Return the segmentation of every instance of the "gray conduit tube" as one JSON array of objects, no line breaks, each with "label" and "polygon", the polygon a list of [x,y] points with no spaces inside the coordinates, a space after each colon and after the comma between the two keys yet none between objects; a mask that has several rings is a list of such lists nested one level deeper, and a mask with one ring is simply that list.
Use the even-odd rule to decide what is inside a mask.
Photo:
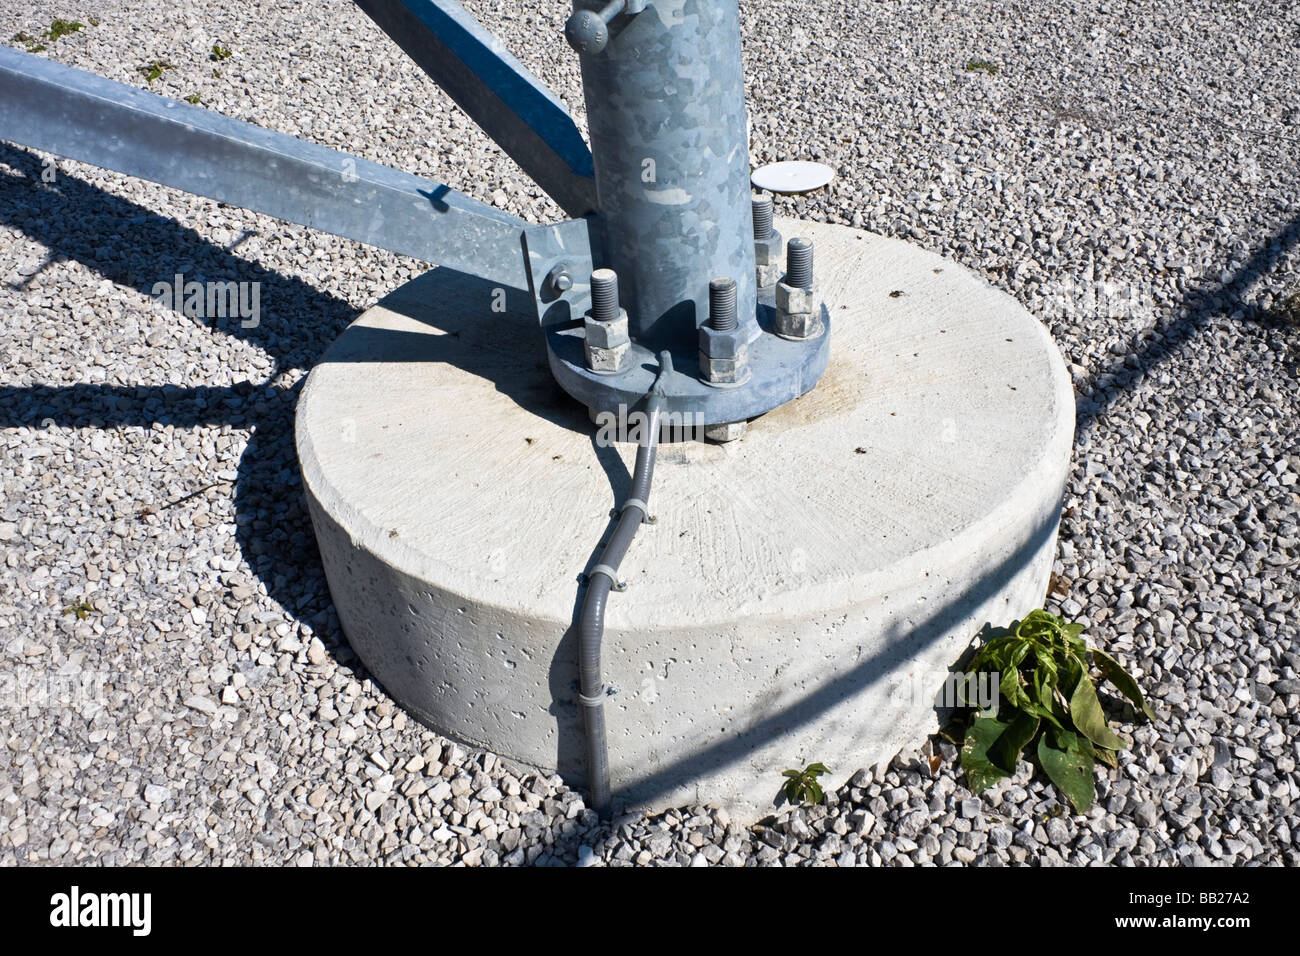
[{"label": "gray conduit tube", "polygon": [[590,804],[601,817],[608,817],[611,795],[604,703],[606,688],[601,675],[601,650],[607,599],[616,582],[615,575],[639,527],[649,517],[646,510],[656,457],[660,424],[664,401],[660,384],[664,375],[672,371],[671,356],[667,351],[660,353],[660,371],[647,398],[645,425],[637,451],[630,490],[620,511],[617,524],[588,580],[587,589],[579,621],[578,636],[580,699],[584,717],[586,760]]}]

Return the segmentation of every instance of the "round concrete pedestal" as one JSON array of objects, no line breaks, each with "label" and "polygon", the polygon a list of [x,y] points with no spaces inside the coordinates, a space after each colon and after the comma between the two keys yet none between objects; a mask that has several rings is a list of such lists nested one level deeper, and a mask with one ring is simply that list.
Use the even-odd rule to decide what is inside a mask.
[{"label": "round concrete pedestal", "polygon": [[[642,808],[709,802],[751,819],[772,807],[785,768],[823,761],[831,786],[921,740],[935,727],[934,694],[981,625],[1006,623],[1043,603],[1073,430],[1073,396],[1061,358],[1045,330],[1015,302],[949,261],[902,243],[842,227],[782,221],[784,236],[806,235],[816,242],[818,279],[834,320],[829,366],[816,390],[752,422],[744,439],[723,445],[689,442],[663,446],[649,503],[658,523],[643,526],[621,569],[630,589],[610,597],[603,656],[615,805]],[[488,283],[434,268],[360,317],[312,372],[298,407],[297,440],[304,482],[332,595],[347,635],[363,661],[396,699],[437,732],[584,785],[573,624],[580,600],[580,575],[591,567],[629,483],[634,446],[598,447],[585,409],[564,396],[550,378],[541,334],[525,295],[505,302]]]}]

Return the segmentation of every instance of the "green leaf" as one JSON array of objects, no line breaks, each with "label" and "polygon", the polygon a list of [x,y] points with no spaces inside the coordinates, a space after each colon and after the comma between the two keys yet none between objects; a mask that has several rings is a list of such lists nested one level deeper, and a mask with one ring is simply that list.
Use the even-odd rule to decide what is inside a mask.
[{"label": "green leaf", "polygon": [[1027,642],[1019,642],[1007,658],[1007,666],[1013,668],[1018,668],[1023,662],[1032,646]]},{"label": "green leaf", "polygon": [[1007,728],[988,749],[987,755],[995,765],[1008,774],[1013,774],[1021,752],[1030,742],[1039,729],[1041,719],[1031,714],[1021,712],[1014,717]]},{"label": "green leaf", "polygon": [[[1069,640],[1069,649],[1071,654],[1080,662],[1086,665],[1087,656],[1087,644],[1083,639],[1078,638]],[[1083,668],[1086,672],[1086,666]]]},{"label": "green leaf", "polygon": [[809,765],[803,773],[807,776],[816,777],[828,772],[828,768],[821,762],[817,762]]},{"label": "green leaf", "polygon": [[1117,756],[1114,751],[1108,750],[1094,745],[1093,748],[1094,757],[1113,769],[1118,769],[1118,764]]},{"label": "green leaf", "polygon": [[1022,686],[1019,671],[1014,666],[1002,671],[1000,680],[999,689],[1001,695],[1008,704],[1015,708],[1022,709],[1030,702]]},{"label": "green leaf", "polygon": [[1043,710],[1050,713],[1053,708],[1053,688],[1054,684],[1053,675],[1040,668],[1033,673],[1033,680],[1034,702]]},{"label": "green leaf", "polygon": [[1034,651],[1038,664],[1038,672],[1043,675],[1043,680],[1049,680],[1054,686],[1059,681],[1058,668],[1054,653],[1050,648],[1039,645],[1034,647]]},{"label": "green leaf", "polygon": [[1144,698],[1135,681],[1117,661],[1106,653],[1095,648],[1090,648],[1097,666],[1104,678],[1108,680],[1146,716],[1153,722],[1157,720],[1156,715]]},{"label": "green leaf", "polygon": [[969,787],[977,795],[1008,774],[989,759],[989,750],[1009,725],[993,718],[977,717],[972,723],[966,735],[960,755],[961,765],[966,774]]},{"label": "green leaf", "polygon": [[1067,797],[1077,812],[1084,813],[1090,808],[1095,794],[1094,765],[1091,743],[1069,732],[1047,732],[1040,737],[1038,747],[1039,762],[1049,777]]},{"label": "green leaf", "polygon": [[1001,669],[1007,653],[1019,643],[1016,638],[1009,635],[1002,635],[988,640],[983,644],[970,665],[970,671],[975,672],[986,670],[997,670]]},{"label": "green leaf", "polygon": [[1030,702],[1025,708],[1026,712],[1047,722],[1059,730],[1065,730],[1064,723],[1051,707],[1045,708],[1034,702]]},{"label": "green leaf", "polygon": [[1070,714],[1076,728],[1095,744],[1109,750],[1119,750],[1127,747],[1127,742],[1111,731],[1107,726],[1093,683],[1087,675],[1083,674],[1080,678],[1070,699]]},{"label": "green leaf", "polygon": [[1032,634],[1037,641],[1048,647],[1057,647],[1062,645],[1065,632],[1065,624],[1060,618],[1041,609],[1036,609],[1027,615],[1024,624],[1027,633]]},{"label": "green leaf", "polygon": [[1058,625],[1059,619],[1042,608],[1030,611],[1022,621],[1022,626],[1040,633],[1054,629]]},{"label": "green leaf", "polygon": [[1062,694],[1068,697],[1072,696],[1079,683],[1081,678],[1086,679],[1087,669],[1086,664],[1070,651],[1066,656],[1063,668],[1063,677],[1060,687]]}]

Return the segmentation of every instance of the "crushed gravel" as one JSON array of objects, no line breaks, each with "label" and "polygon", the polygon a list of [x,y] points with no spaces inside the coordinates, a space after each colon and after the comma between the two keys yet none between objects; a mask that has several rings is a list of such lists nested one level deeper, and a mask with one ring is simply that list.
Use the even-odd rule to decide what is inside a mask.
[{"label": "crushed gravel", "polygon": [[[350,652],[330,602],[299,487],[291,430],[295,396],[314,359],[359,311],[424,268],[420,263],[109,172],[0,145],[0,862],[618,864],[1300,864],[1297,614],[1300,296],[1300,3],[1110,3],[745,0],[744,19],[754,162],[814,158],[839,172],[828,190],[779,202],[778,212],[900,236],[956,259],[1014,295],[1048,326],[1065,355],[1078,392],[1079,425],[1050,606],[1088,624],[1090,637],[1139,672],[1162,722],[1136,728],[1117,772],[1099,773],[1099,800],[1086,816],[1069,812],[1052,786],[1028,771],[975,799],[960,780],[953,744],[941,738],[855,777],[825,802],[745,828],[715,809],[689,808],[602,824],[557,777],[527,776],[424,730],[391,702]],[[38,53],[81,68],[426,176],[538,222],[561,213],[350,3],[0,2],[0,41],[21,48],[56,16],[87,24]],[[581,116],[577,63],[560,37],[567,2],[467,4]],[[179,271],[189,278],[261,282],[259,327],[178,316],[150,292]],[[150,85],[139,68],[169,63]]]}]

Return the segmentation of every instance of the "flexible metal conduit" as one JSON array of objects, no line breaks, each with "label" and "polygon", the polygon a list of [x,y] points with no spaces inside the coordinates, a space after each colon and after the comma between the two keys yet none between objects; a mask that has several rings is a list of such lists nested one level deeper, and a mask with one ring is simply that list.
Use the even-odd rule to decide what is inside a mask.
[{"label": "flexible metal conduit", "polygon": [[639,442],[629,493],[620,510],[617,524],[588,580],[587,589],[579,621],[578,640],[580,682],[580,702],[583,707],[589,795],[593,808],[603,817],[608,815],[611,795],[604,703],[607,692],[601,673],[601,651],[607,598],[617,583],[617,571],[640,525],[648,519],[647,505],[657,451],[659,429],[664,401],[661,384],[665,375],[672,370],[671,355],[665,351],[660,354],[660,370],[647,399],[644,431]]}]

